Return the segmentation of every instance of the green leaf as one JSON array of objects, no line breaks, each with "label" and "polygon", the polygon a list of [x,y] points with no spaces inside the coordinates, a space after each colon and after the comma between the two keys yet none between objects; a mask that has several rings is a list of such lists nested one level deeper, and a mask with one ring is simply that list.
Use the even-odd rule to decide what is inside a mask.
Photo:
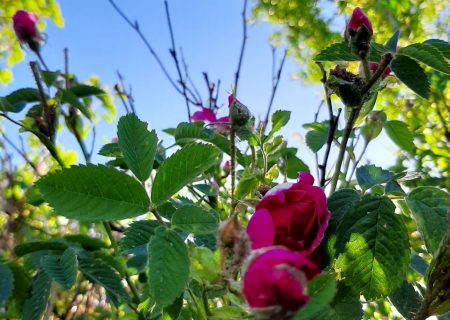
[{"label": "green leaf", "polygon": [[178,296],[184,292],[189,278],[189,271],[190,263],[188,253],[186,246],[179,236],[175,231],[161,227],[156,230],[155,235],[151,240],[149,246],[149,291],[152,297],[158,306],[162,308],[172,304]]},{"label": "green leaf", "polygon": [[337,289],[335,275],[331,273],[327,274],[322,274],[316,277],[308,283],[308,294],[310,297],[310,301],[304,306],[303,306],[293,319],[297,320],[310,320],[317,319],[318,314],[325,308],[330,304],[334,297]]},{"label": "green leaf", "polygon": [[191,277],[201,283],[203,282],[208,285],[214,283],[220,276],[220,261],[219,257],[212,252],[209,248],[203,247],[197,247],[193,246],[190,251],[191,265]]},{"label": "green leaf", "polygon": [[49,87],[53,85],[61,73],[60,71],[53,71],[55,72],[43,70],[41,72],[42,79],[47,86]]},{"label": "green leaf", "polygon": [[184,147],[172,155],[166,160],[163,163],[156,174],[152,188],[152,200],[154,204],[160,204],[168,199],[186,185],[194,180],[201,174],[212,166],[217,162],[219,155],[219,151],[214,147],[210,145],[198,144],[192,144]]},{"label": "green leaf", "polygon": [[384,123],[384,128],[387,134],[396,145],[402,149],[410,153],[413,153],[415,147],[413,141],[413,136],[406,123],[396,120],[392,120]]},{"label": "green leaf", "polygon": [[91,257],[91,256],[82,254],[78,259],[79,268],[82,273],[88,280],[92,282],[100,285],[104,287],[107,293],[115,302],[120,301],[129,301],[129,296],[126,291],[122,284],[120,276],[117,272],[112,266],[101,259]]},{"label": "green leaf", "polygon": [[51,279],[45,271],[40,270],[37,274],[33,281],[32,287],[30,295],[24,303],[22,319],[27,320],[41,320],[43,314],[46,309],[51,287]]},{"label": "green leaf", "polygon": [[416,43],[399,49],[399,54],[405,55],[427,65],[435,70],[446,74],[450,74],[450,67],[444,56],[442,54],[437,48],[431,45]]},{"label": "green leaf", "polygon": [[164,308],[163,311],[162,319],[160,320],[175,320],[179,319],[179,316],[181,312],[183,305],[183,297],[182,295],[176,299],[172,304]]},{"label": "green leaf", "polygon": [[422,257],[417,254],[416,254],[411,257],[411,261],[410,265],[413,270],[417,272],[423,276],[425,276],[428,268],[428,264],[427,263]]},{"label": "green leaf", "polygon": [[413,285],[407,281],[405,279],[402,284],[396,291],[389,295],[389,299],[399,312],[407,319],[413,319],[415,315],[419,309],[422,303],[422,298],[420,294],[415,290]]},{"label": "green leaf", "polygon": [[276,132],[278,131],[287,124],[290,119],[291,113],[290,111],[278,110],[273,113],[271,117],[272,128],[269,135],[271,135]]},{"label": "green leaf", "polygon": [[396,181],[394,180],[392,180],[388,182],[385,187],[385,193],[388,194],[400,196],[405,196],[406,194],[404,190],[402,188],[400,184]]},{"label": "green leaf", "polygon": [[118,246],[120,250],[123,254],[128,254],[136,248],[148,244],[151,238],[155,233],[155,229],[161,225],[158,221],[154,220],[143,220],[141,221],[135,221],[124,231],[123,236],[118,242]]},{"label": "green leaf", "polygon": [[67,249],[68,248],[67,244],[61,242],[51,241],[32,241],[34,242],[23,243],[18,245],[14,248],[14,252],[17,257],[21,257],[27,254],[38,251],[48,250],[59,251],[63,251]]},{"label": "green leaf", "polygon": [[414,190],[407,196],[406,200],[416,222],[420,233],[423,238],[427,249],[430,254],[433,254],[438,248],[441,241],[445,234],[447,226],[446,221],[446,216],[448,208],[448,202],[449,196],[446,192],[434,187],[419,187]]},{"label": "green leaf", "polygon": [[396,52],[397,50],[397,45],[400,33],[400,30],[397,30],[388,41],[385,46],[388,49],[393,52]]},{"label": "green leaf", "polygon": [[[341,42],[339,43],[335,43],[326,48],[319,53],[314,59],[314,61],[357,61],[360,59],[352,54],[349,45],[345,42]],[[381,59],[382,54],[389,51],[387,48],[380,44],[375,43],[371,43],[371,52],[368,60],[379,63]]]},{"label": "green leaf", "polygon": [[[298,172],[309,172],[310,170],[308,166],[300,159],[294,155],[288,155],[286,158],[286,173],[288,178],[293,179],[297,179],[298,177]],[[284,172],[284,170],[283,166],[279,169]]]},{"label": "green leaf", "polygon": [[246,176],[240,178],[236,187],[235,196],[238,199],[242,199],[249,194],[253,194],[258,186],[259,181],[258,181],[257,177],[253,174]]},{"label": "green leaf", "polygon": [[86,85],[84,84],[78,84],[71,87],[70,90],[75,96],[80,98],[82,97],[86,97],[94,95],[98,95],[105,94],[105,92],[101,89],[95,86]]},{"label": "green leaf", "polygon": [[360,297],[359,293],[354,292],[352,289],[346,286],[342,282],[338,283],[338,288],[334,298],[330,305],[331,305],[333,312],[332,320],[360,320],[363,314],[362,305],[360,301]]},{"label": "green leaf", "polygon": [[103,145],[101,149],[99,150],[98,154],[107,157],[123,158],[122,152],[120,148],[118,143],[110,143]]},{"label": "green leaf", "polygon": [[76,256],[74,250],[68,247],[61,256],[53,255],[47,255],[41,258],[41,265],[43,269],[53,280],[57,282],[66,290],[68,290],[72,287],[76,280],[77,274],[77,267],[78,265]]},{"label": "green leaf", "polygon": [[92,250],[93,251],[105,248],[109,248],[109,247],[106,243],[101,240],[94,238],[92,238],[84,234],[76,234],[72,235],[66,235],[62,238],[65,238],[63,239],[69,242],[74,243],[81,245],[84,249],[91,251]]},{"label": "green leaf", "polygon": [[341,189],[331,195],[328,200],[328,208],[331,212],[331,216],[329,224],[327,231],[334,233],[339,223],[347,212],[351,211],[354,203],[360,200],[360,194],[356,190],[352,189]]},{"label": "green leaf", "polygon": [[8,100],[9,103],[13,105],[24,104],[34,102],[39,102],[40,98],[38,90],[34,88],[23,88],[16,90],[4,97]]},{"label": "green leaf", "polygon": [[147,128],[148,124],[139,120],[137,116],[133,113],[127,115],[120,118],[118,125],[118,143],[122,152],[125,161],[128,167],[140,181],[146,181],[150,175],[157,149],[158,139],[154,130],[150,131]]},{"label": "green leaf", "polygon": [[25,104],[20,104],[12,105],[6,98],[0,97],[0,111],[6,112],[10,112],[17,113],[23,110],[23,108],[27,105]]},{"label": "green leaf", "polygon": [[91,119],[91,113],[89,109],[83,104],[73,92],[69,90],[65,89],[61,90],[61,98],[60,98],[62,103],[66,103],[76,108],[82,112],[86,117],[86,118]]},{"label": "green leaf", "polygon": [[449,60],[450,60],[450,44],[446,41],[438,39],[427,39],[423,44],[431,45],[432,46],[439,50],[444,57]]},{"label": "green leaf", "polygon": [[120,220],[140,215],[147,212],[150,204],[145,189],[141,186],[139,182],[122,172],[116,170],[112,168],[100,165],[85,165],[74,166],[48,175],[40,179],[37,184],[44,198],[58,213],[67,217],[82,220],[96,221],[103,220]]},{"label": "green leaf", "polygon": [[2,307],[9,299],[12,293],[13,289],[13,275],[10,269],[5,265],[1,263],[0,264],[0,307]]},{"label": "green leaf", "polygon": [[319,123],[314,123],[310,125],[306,125],[304,126],[310,128],[306,135],[306,143],[309,148],[315,153],[316,153],[324,146],[327,141],[328,133],[328,129],[329,125],[327,120],[323,122]]},{"label": "green leaf", "polygon": [[358,183],[362,189],[367,190],[376,185],[381,184],[387,182],[393,178],[395,174],[392,172],[383,169],[374,165],[366,165],[359,167],[356,171],[356,176]]},{"label": "green leaf", "polygon": [[195,205],[184,205],[176,210],[171,219],[172,225],[186,232],[198,235],[206,234],[210,234],[216,232],[218,227],[218,219],[212,214],[206,210],[202,207]]},{"label": "green leaf", "polygon": [[427,76],[425,72],[416,61],[405,55],[397,54],[391,63],[391,68],[395,75],[400,80],[408,87],[417,94],[422,97],[426,99],[429,97],[430,91],[430,85]]},{"label": "green leaf", "polygon": [[339,278],[343,279],[344,283],[363,295],[368,300],[385,297],[400,286],[405,276],[410,261],[409,257],[410,253],[408,235],[402,220],[395,212],[395,205],[386,197],[365,195],[360,202],[355,203],[351,211],[345,214],[341,223],[338,228],[336,242],[338,257],[335,268]]}]

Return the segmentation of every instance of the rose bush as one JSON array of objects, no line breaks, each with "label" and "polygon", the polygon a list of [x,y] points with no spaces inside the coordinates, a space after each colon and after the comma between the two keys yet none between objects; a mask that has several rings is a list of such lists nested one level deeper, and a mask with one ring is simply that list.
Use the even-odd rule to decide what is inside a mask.
[{"label": "rose bush", "polygon": [[243,293],[250,307],[255,308],[266,308],[278,306],[291,311],[295,311],[308,302],[309,298],[307,294],[307,280],[311,279],[320,272],[316,265],[310,261],[307,254],[295,252],[281,247],[272,247],[263,249],[254,252],[253,260],[250,256],[250,262],[243,278]]},{"label": "rose bush", "polygon": [[257,206],[255,212],[250,219],[247,228],[247,232],[251,241],[252,249],[256,249],[274,245],[282,245],[292,250],[299,251],[311,252],[318,247],[324,235],[330,215],[326,203],[326,197],[322,188],[313,186],[314,178],[309,173],[301,172],[297,183],[283,183],[268,191],[267,193]]}]

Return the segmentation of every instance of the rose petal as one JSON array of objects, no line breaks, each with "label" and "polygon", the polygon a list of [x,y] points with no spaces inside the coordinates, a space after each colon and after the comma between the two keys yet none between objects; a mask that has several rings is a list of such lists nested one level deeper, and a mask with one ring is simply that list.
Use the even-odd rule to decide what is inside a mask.
[{"label": "rose petal", "polygon": [[256,210],[250,219],[247,228],[247,233],[251,241],[251,245],[252,249],[256,249],[273,245],[275,236],[275,229],[272,218],[269,212],[265,208],[260,210]]},{"label": "rose petal", "polygon": [[212,109],[201,107],[202,110],[194,113],[191,118],[194,121],[201,121],[216,122],[217,120],[216,116]]}]

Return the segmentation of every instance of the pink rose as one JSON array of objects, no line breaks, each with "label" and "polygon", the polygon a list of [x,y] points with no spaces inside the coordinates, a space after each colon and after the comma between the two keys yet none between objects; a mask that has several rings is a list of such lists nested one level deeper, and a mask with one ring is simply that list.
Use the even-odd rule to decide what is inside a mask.
[{"label": "pink rose", "polygon": [[313,186],[314,179],[309,173],[301,172],[297,183],[283,183],[268,191],[256,207],[256,211],[252,216],[247,227],[247,232],[252,243],[252,249],[256,249],[269,246],[277,245],[281,245],[295,251],[305,251],[310,253],[318,247],[324,235],[330,216],[327,206],[325,192],[319,187]]},{"label": "pink rose", "polygon": [[371,35],[373,35],[373,31],[371,22],[367,16],[365,14],[361,8],[357,7],[353,10],[353,12],[349,22],[348,23],[346,29],[347,32],[354,32],[356,33],[360,27],[364,25],[369,31]]},{"label": "pink rose", "polygon": [[29,12],[22,10],[18,10],[13,17],[13,27],[18,38],[20,42],[28,42],[34,40],[39,37],[39,32],[36,25],[38,18],[34,13]]},{"label": "pink rose", "polygon": [[229,121],[229,117],[227,116],[219,118],[216,117],[216,115],[212,109],[201,107],[202,110],[194,113],[191,118],[194,122],[198,121],[202,121],[208,123],[212,123],[217,131],[221,133],[226,134],[229,132],[229,127],[228,123]]},{"label": "pink rose", "polygon": [[308,255],[291,251],[285,248],[279,247],[271,247],[254,252],[256,256],[251,260],[249,265],[243,276],[243,293],[250,307],[255,308],[266,308],[278,306],[285,310],[295,311],[308,302],[309,298],[307,295],[307,280],[311,279],[320,272],[314,263],[309,260]]}]

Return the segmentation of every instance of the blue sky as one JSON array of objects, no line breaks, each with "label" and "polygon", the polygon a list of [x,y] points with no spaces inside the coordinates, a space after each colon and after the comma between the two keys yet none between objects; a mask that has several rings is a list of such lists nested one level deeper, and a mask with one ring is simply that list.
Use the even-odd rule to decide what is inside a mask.
[{"label": "blue sky", "polygon": [[[180,121],[186,121],[186,111],[183,97],[175,92],[137,35],[113,9],[107,0],[90,1],[86,0],[61,0],[60,4],[65,22],[65,27],[60,29],[49,23],[46,30],[48,40],[42,52],[50,69],[63,69],[63,49],[68,46],[70,53],[70,69],[81,81],[95,74],[111,88],[118,81],[116,72],[118,69],[133,88],[133,94],[139,117],[149,123],[169,145],[168,136],[161,133],[162,128],[175,127]],[[221,79],[220,102],[224,105],[234,79],[242,38],[241,14],[243,0],[174,0],[169,3],[177,46],[182,48],[191,76],[205,98],[206,94],[202,72],[207,71],[211,80]],[[272,58],[268,40],[274,28],[268,24],[253,24],[248,26],[248,36],[238,93],[239,99],[247,105],[258,119],[264,117],[271,92],[271,78]],[[299,149],[299,157],[309,164],[314,173],[313,156],[300,137],[306,133],[301,124],[311,122],[322,95],[322,85],[306,85],[290,77],[298,69],[292,58],[287,61],[272,110],[284,109],[292,111],[291,122],[282,132],[291,144]],[[176,71],[168,51],[171,44],[162,0],[116,1],[129,18],[138,20],[140,27],[171,73],[175,77]],[[369,148],[366,158],[378,165],[386,166],[393,163],[394,157],[386,157],[386,153],[392,152],[396,149],[388,139],[383,138],[375,141]],[[17,88],[34,85],[27,62],[35,57],[28,53],[25,61],[14,67],[14,82],[7,87],[0,88],[0,96]],[[111,124],[102,120],[98,128],[96,151],[106,141],[116,136],[116,121]],[[73,137],[63,133],[57,141],[65,146],[78,150]],[[8,126],[7,131],[10,136],[16,133],[16,128]],[[125,112],[117,99],[118,116]],[[323,108],[322,120],[327,116]],[[103,161],[99,156],[93,160]],[[225,108],[219,115],[225,115]]]}]

